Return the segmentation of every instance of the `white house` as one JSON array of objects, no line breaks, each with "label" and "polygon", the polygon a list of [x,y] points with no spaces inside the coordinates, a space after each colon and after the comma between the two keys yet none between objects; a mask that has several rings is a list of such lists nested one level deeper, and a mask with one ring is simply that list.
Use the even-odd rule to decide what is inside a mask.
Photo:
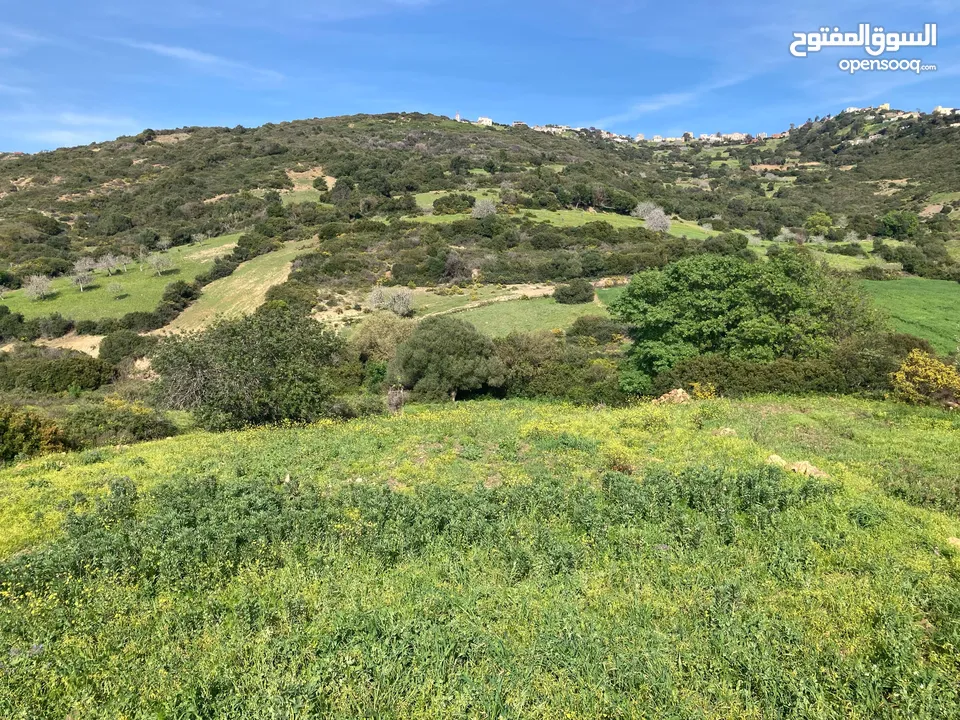
[{"label": "white house", "polygon": [[476,124],[482,126],[493,126],[493,119],[486,117],[479,117]]}]

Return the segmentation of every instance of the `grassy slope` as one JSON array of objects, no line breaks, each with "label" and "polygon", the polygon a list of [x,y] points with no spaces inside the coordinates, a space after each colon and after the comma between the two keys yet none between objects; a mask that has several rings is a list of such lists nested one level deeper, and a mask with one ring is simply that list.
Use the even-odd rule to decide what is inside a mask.
[{"label": "grassy slope", "polygon": [[898,331],[912,334],[929,340],[938,351],[946,353],[954,352],[960,344],[960,283],[920,278],[904,278],[890,281],[864,281],[864,286],[880,307],[890,315],[894,326]]},{"label": "grassy slope", "polygon": [[[66,570],[75,580],[27,595],[0,597],[0,641],[16,650],[0,678],[0,709],[5,717],[158,715],[295,713],[380,717],[567,716],[811,717],[952,716],[958,711],[956,655],[960,556],[950,540],[960,534],[960,520],[901,501],[958,509],[960,418],[944,413],[855,400],[761,398],[742,402],[706,401],[678,407],[593,410],[520,402],[410,408],[401,416],[291,429],[193,435],[122,449],[36,460],[0,473],[3,578],[28,583],[73,557],[112,558],[121,527],[133,541],[152,538],[138,561],[95,574]],[[756,468],[772,453],[813,463],[833,476],[836,494],[791,494],[802,478],[773,475],[759,488],[718,483],[677,493],[661,476],[643,473],[695,467]],[[130,476],[143,496],[134,522],[114,519],[101,527],[77,525],[70,535],[92,545],[63,540],[57,524],[71,495],[101,496],[107,478]],[[42,563],[21,552],[43,541],[55,541]],[[298,529],[325,513],[300,550]],[[755,514],[756,503],[785,502],[782,512]],[[290,512],[289,547],[274,538]],[[716,499],[730,496],[735,504],[722,513]],[[735,437],[715,435],[720,426],[736,429]],[[635,477],[605,475],[612,467]]]},{"label": "grassy slope", "polygon": [[551,297],[538,297],[521,300],[514,300],[494,303],[458,313],[457,317],[473,324],[478,330],[492,337],[503,336],[515,331],[520,332],[528,332],[542,330],[566,329],[579,317],[586,315],[606,315],[608,304],[623,288],[615,288],[601,291],[593,303],[567,305],[558,303]]},{"label": "grassy slope", "polygon": [[[616,228],[641,227],[645,224],[643,220],[626,215],[611,213],[593,213],[583,210],[522,210],[518,216],[528,217],[538,222],[545,222],[560,227],[577,227],[593,222],[606,221]],[[681,220],[673,220],[669,234],[679,237],[684,235],[691,238],[702,239],[718,233],[707,230],[692,222]],[[438,224],[453,222],[470,218],[469,213],[460,214],[415,216],[406,219],[413,221]],[[429,198],[434,199],[445,192],[441,191],[436,193],[426,193],[416,197],[422,208]],[[478,192],[469,193],[480,196]]]},{"label": "grassy slope", "polygon": [[235,317],[251,313],[261,304],[270,288],[286,280],[295,257],[312,244],[312,240],[288,243],[282,248],[242,263],[231,275],[217,280],[204,287],[200,298],[176,318],[164,331],[186,331],[200,329],[208,325],[216,316]]},{"label": "grassy slope", "polygon": [[[28,318],[46,315],[56,312],[75,320],[112,318],[136,311],[154,311],[167,285],[178,280],[191,281],[198,275],[207,270],[216,257],[228,253],[240,236],[240,233],[213,238],[190,246],[174,248],[169,251],[175,265],[174,270],[158,276],[145,266],[142,272],[134,264],[124,273],[109,278],[102,272],[96,272],[95,287],[87,288],[81,293],[67,277],[53,280],[53,289],[56,294],[44,300],[33,301],[25,297],[22,290],[11,292],[0,302],[9,306],[12,312],[19,312]],[[106,290],[112,282],[118,282],[124,286],[124,295],[117,300]]]}]

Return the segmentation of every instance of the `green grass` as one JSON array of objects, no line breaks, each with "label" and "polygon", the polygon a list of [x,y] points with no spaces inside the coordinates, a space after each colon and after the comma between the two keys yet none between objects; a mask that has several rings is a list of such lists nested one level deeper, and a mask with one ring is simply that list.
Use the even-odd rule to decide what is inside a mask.
[{"label": "green grass", "polygon": [[930,198],[930,204],[937,204],[952,203],[960,200],[960,191],[955,192],[942,192],[933,194]]},{"label": "green grass", "polygon": [[477,189],[475,190],[447,191],[443,190],[439,191],[431,191],[415,194],[414,197],[418,207],[422,209],[432,209],[435,201],[440,198],[454,193],[455,192],[467,194],[479,199],[489,199],[495,201],[499,201],[500,194],[498,189]]},{"label": "green grass", "polygon": [[[237,233],[210,239],[188,246],[173,248],[168,252],[174,261],[174,269],[159,276],[146,265],[141,272],[135,263],[125,272],[111,277],[100,271],[96,273],[94,287],[85,288],[83,292],[76,288],[67,277],[54,279],[52,287],[55,294],[42,300],[30,300],[19,290],[8,293],[0,303],[7,305],[12,311],[21,313],[27,318],[42,316],[57,312],[74,320],[94,320],[104,318],[115,318],[134,311],[154,311],[166,286],[177,280],[189,282],[208,269],[216,257],[226,254],[241,235]],[[123,285],[123,295],[117,300],[107,289],[113,281]]]},{"label": "green grass", "polygon": [[606,306],[596,303],[575,304],[571,305],[557,303],[552,297],[538,297],[525,300],[516,300],[497,302],[481,307],[473,308],[457,313],[456,317],[472,323],[478,330],[492,337],[503,336],[515,331],[524,332],[543,330],[566,329],[579,317],[585,315],[606,315]]},{"label": "green grass", "polygon": [[904,278],[890,281],[864,281],[864,285],[879,306],[887,312],[897,330],[924,338],[931,342],[938,351],[945,353],[955,352],[960,344],[960,283],[955,282],[920,278]]},{"label": "green grass", "polygon": [[[408,408],[400,415],[336,424],[215,434],[199,433],[144,445],[43,458],[0,471],[0,644],[4,648],[0,716],[13,718],[216,717],[599,717],[802,718],[958,717],[960,522],[960,417],[945,412],[847,399],[770,397],[737,402],[713,400],[672,407],[641,405],[619,410],[494,401]],[[808,461],[831,476],[814,480],[765,465],[773,452],[789,462]]]},{"label": "green grass", "polygon": [[178,331],[198,330],[207,326],[217,317],[233,318],[249,314],[262,304],[269,289],[286,280],[292,261],[312,244],[312,240],[286,243],[281,249],[256,257],[239,265],[231,275],[214,281],[203,288],[201,296],[173,321],[166,329]]},{"label": "green grass", "polygon": [[[592,213],[585,210],[535,210],[523,209],[515,217],[526,217],[537,222],[546,222],[558,227],[579,227],[588,223],[603,221],[618,229],[645,226],[645,221],[630,216],[613,213]],[[682,220],[672,220],[669,234],[679,237],[684,236],[695,239],[701,239],[717,234],[700,226],[693,222]],[[427,215],[405,218],[408,220],[433,224],[453,222],[470,218],[470,213],[443,215]],[[434,199],[447,191],[435,191],[428,193],[422,193],[416,196],[418,204],[422,208],[431,207]],[[478,197],[486,197],[482,191],[471,191]],[[493,194],[497,191],[486,191]]]}]

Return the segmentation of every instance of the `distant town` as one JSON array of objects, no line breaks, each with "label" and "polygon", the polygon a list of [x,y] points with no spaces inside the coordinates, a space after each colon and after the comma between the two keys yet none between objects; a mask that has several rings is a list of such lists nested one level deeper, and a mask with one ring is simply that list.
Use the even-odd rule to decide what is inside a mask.
[{"label": "distant town", "polygon": [[[633,136],[614,133],[603,129],[551,124],[530,126],[527,122],[517,120],[512,122],[510,126],[520,128],[528,128],[534,131],[561,136],[567,133],[594,134],[605,140],[617,143],[649,143],[671,145],[682,145],[695,142],[712,144],[731,143],[729,144],[758,143],[770,139],[781,139],[789,136],[789,130],[769,135],[765,132],[749,133],[740,131],[725,133],[701,133],[695,136],[693,132],[685,132],[676,137],[654,135],[648,138],[642,133]],[[865,120],[904,120],[919,117],[925,113],[914,111],[891,110],[889,102],[873,107],[847,107],[839,114],[852,113],[866,113]],[[458,112],[454,119],[458,122],[487,127],[507,125],[504,123],[498,123],[489,117],[480,117],[475,121],[464,119]],[[932,109],[932,115],[960,115],[960,109],[941,106]],[[829,119],[833,116],[828,115],[816,120],[823,121]],[[862,138],[859,142],[869,142],[870,138]]]}]

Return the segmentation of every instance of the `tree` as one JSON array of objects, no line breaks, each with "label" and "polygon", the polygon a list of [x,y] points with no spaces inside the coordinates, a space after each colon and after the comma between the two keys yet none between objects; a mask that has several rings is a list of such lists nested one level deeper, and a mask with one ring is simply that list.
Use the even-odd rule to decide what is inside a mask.
[{"label": "tree", "polygon": [[573,280],[567,284],[556,286],[553,296],[558,304],[580,304],[592,302],[595,295],[595,291],[593,285],[587,280],[578,278]]},{"label": "tree", "polygon": [[42,299],[51,294],[52,288],[52,281],[48,277],[41,275],[32,275],[27,278],[23,284],[24,294],[32,300],[37,300]]},{"label": "tree", "polygon": [[154,271],[159,276],[173,268],[174,264],[170,256],[165,253],[159,253],[150,256],[147,260],[147,262]]},{"label": "tree", "polygon": [[881,218],[878,234],[900,240],[905,240],[912,237],[917,234],[920,226],[918,217],[915,213],[908,211],[890,211]]},{"label": "tree", "polygon": [[389,373],[400,384],[426,399],[438,400],[445,397],[455,401],[458,393],[480,389],[486,386],[497,387],[503,382],[503,367],[496,355],[493,343],[467,322],[448,316],[428,317],[420,322],[408,340],[399,347]]},{"label": "tree", "polygon": [[313,188],[321,192],[325,192],[329,191],[328,183],[324,176],[321,176],[314,179],[313,184]]},{"label": "tree", "polygon": [[641,219],[646,219],[652,211],[659,209],[657,205],[648,201],[644,201],[638,203],[631,212],[631,216]]},{"label": "tree", "polygon": [[161,340],[152,357],[152,366],[159,376],[157,391],[161,402],[168,407],[194,411],[199,422],[208,429],[236,428],[248,424],[274,423],[285,420],[312,421],[334,413],[333,398],[341,388],[336,369],[345,345],[341,338],[312,319],[293,312],[282,302],[270,302],[248,317],[221,321],[202,333],[175,336]]},{"label": "tree", "polygon": [[412,298],[412,293],[408,290],[401,290],[392,295],[387,302],[387,309],[399,317],[405,318],[413,315]]},{"label": "tree", "polygon": [[472,218],[477,219],[482,219],[491,216],[496,215],[496,205],[492,200],[486,199],[481,199],[476,201],[471,213]]},{"label": "tree", "polygon": [[638,387],[681,361],[701,354],[716,353],[743,360],[768,362],[780,357],[798,359],[823,357],[840,339],[878,329],[881,320],[867,298],[851,281],[827,272],[802,247],[782,250],[764,263],[753,263],[738,257],[707,254],[683,259],[660,270],[649,270],[636,275],[612,309],[614,317],[630,326],[629,333],[634,342],[630,355]]},{"label": "tree", "polygon": [[833,220],[826,212],[819,211],[809,216],[803,225],[809,237],[810,236],[825,236],[829,234],[833,227]]},{"label": "tree", "polygon": [[671,225],[671,221],[668,215],[660,208],[656,208],[647,215],[646,220],[646,227],[652,231],[657,232],[669,232]]},{"label": "tree", "polygon": [[108,285],[107,290],[110,295],[116,299],[120,299],[124,292],[124,287],[122,283],[118,282],[113,282]]},{"label": "tree", "polygon": [[84,286],[88,286],[93,281],[93,277],[92,273],[75,273],[71,279],[72,283],[79,288],[79,289],[82,294]]},{"label": "tree", "polygon": [[357,352],[361,359],[366,362],[387,362],[393,358],[399,345],[406,341],[414,331],[416,324],[415,320],[401,318],[392,313],[381,313],[372,314],[359,324],[350,337],[349,343]]}]

